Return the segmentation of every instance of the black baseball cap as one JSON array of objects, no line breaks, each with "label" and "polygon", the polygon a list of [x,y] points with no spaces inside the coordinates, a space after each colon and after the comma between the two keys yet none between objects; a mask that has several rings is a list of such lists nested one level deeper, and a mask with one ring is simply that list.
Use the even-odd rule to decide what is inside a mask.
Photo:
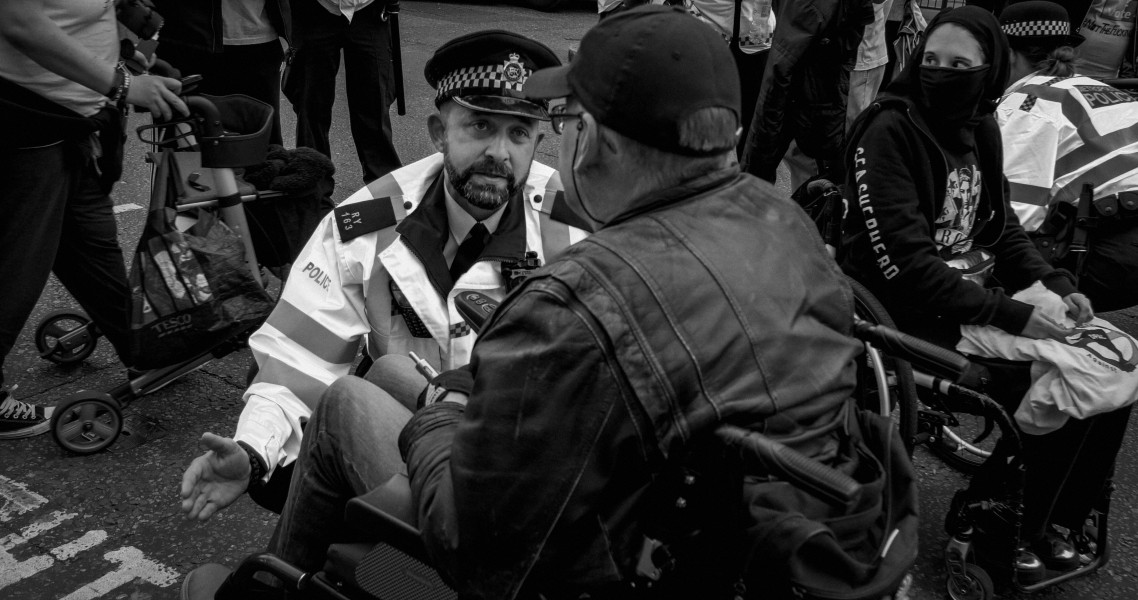
[{"label": "black baseball cap", "polygon": [[427,62],[424,72],[427,81],[436,90],[435,107],[449,100],[476,111],[548,120],[547,102],[528,99],[522,94],[522,85],[535,70],[561,65],[555,53],[544,44],[515,33],[501,30],[486,30],[461,36],[442,45]]},{"label": "black baseball cap", "polygon": [[618,13],[604,19],[586,33],[571,64],[538,71],[525,83],[524,90],[528,98],[545,100],[573,95],[598,122],[634,140],[659,149],[687,155],[703,155],[720,153],[728,148],[698,151],[680,146],[678,124],[687,115],[702,108],[721,107],[740,115],[741,95],[737,69],[727,44],[713,28],[678,8],[649,5]]}]

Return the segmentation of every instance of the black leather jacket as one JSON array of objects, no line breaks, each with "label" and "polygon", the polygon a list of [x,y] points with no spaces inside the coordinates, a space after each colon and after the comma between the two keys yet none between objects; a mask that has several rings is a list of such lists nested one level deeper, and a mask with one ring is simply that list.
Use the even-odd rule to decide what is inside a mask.
[{"label": "black leather jacket", "polygon": [[824,461],[836,451],[833,428],[854,385],[854,363],[859,346],[849,335],[853,310],[851,292],[804,212],[768,184],[730,168],[667,191],[578,244],[518,288],[496,311],[476,344],[471,364],[475,382],[465,414],[456,403],[440,402],[417,412],[401,436],[420,528],[437,567],[465,597],[509,599],[538,592],[591,589],[632,578],[643,540],[647,490],[668,459],[725,421],[764,432]]},{"label": "black leather jacket", "polygon": [[[160,33],[161,46],[187,48],[193,50],[220,53],[223,48],[222,0],[154,0],[156,10],[164,19],[164,24]],[[291,17],[289,0],[265,0],[269,19],[279,36],[291,44]],[[299,0],[313,2],[318,0]]]}]

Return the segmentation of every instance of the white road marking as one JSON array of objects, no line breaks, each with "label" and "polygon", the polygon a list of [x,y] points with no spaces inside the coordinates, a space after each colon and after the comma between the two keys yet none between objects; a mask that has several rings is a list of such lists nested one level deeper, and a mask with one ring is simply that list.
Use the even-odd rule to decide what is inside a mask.
[{"label": "white road marking", "polygon": [[113,210],[114,214],[118,214],[124,212],[142,209],[143,207],[137,204],[131,203],[122,203],[124,204],[114,205]]},{"label": "white road marking", "polygon": [[75,513],[65,513],[62,511],[55,511],[49,515],[50,519],[38,521],[26,527],[18,534],[13,534],[0,538],[0,550],[10,550],[16,546],[24,543],[28,540],[37,537],[40,533],[52,529],[60,524],[65,520],[73,518],[78,515]]},{"label": "white road marking", "polygon": [[59,560],[66,560],[71,558],[81,552],[91,548],[105,541],[107,537],[107,533],[101,529],[88,532],[78,539],[59,546],[49,552]]},{"label": "white road marking", "polygon": [[66,596],[62,600],[91,600],[107,593],[122,585],[139,578],[160,587],[168,587],[176,582],[180,576],[177,572],[164,565],[146,559],[141,551],[133,547],[124,547],[104,555],[105,559],[121,563],[119,568],[88,584]]},{"label": "white road marking", "polygon": [[33,492],[28,491],[26,484],[19,483],[0,475],[0,522],[7,522],[14,516],[30,511],[46,503],[47,499]]},{"label": "white road marking", "polygon": [[18,563],[7,551],[0,551],[0,589],[36,574],[52,566],[55,562],[52,557],[45,555],[35,556]]},{"label": "white road marking", "polygon": [[[76,518],[77,514],[56,510],[20,530],[0,538],[0,590],[49,569],[59,561],[67,561],[86,551],[103,543],[109,538],[107,532],[102,530],[89,531],[77,539],[62,544],[43,554],[18,561],[9,551],[70,519]],[[103,558],[113,563],[118,563],[118,567],[66,596],[64,600],[91,600],[107,594],[122,585],[140,579],[160,587],[170,587],[182,576],[172,568],[146,558],[141,550],[127,546],[104,554]],[[11,520],[15,516],[31,511],[48,502],[46,498],[28,490],[26,485],[0,476],[0,522]]]}]

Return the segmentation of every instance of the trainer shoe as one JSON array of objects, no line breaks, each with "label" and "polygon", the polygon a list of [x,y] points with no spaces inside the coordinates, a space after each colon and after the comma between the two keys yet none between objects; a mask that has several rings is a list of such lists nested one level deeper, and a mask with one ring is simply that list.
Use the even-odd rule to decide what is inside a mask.
[{"label": "trainer shoe", "polygon": [[17,400],[6,390],[1,390],[0,395],[0,440],[7,439],[17,439],[39,435],[47,432],[50,427],[50,419],[53,408],[30,404]]}]

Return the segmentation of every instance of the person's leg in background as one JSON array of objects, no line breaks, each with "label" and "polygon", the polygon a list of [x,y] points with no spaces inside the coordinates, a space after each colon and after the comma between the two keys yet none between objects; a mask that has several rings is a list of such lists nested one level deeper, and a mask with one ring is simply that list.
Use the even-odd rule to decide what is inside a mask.
[{"label": "person's leg in background", "polygon": [[336,91],[336,79],[340,63],[340,54],[346,36],[349,23],[345,16],[332,14],[315,0],[291,2],[296,49],[289,75],[283,90],[297,116],[296,143],[297,147],[310,147],[331,158],[329,134]]},{"label": "person's leg in background", "polygon": [[344,508],[349,500],[378,486],[405,470],[398,447],[398,436],[413,414],[390,395],[363,379],[350,376],[335,381],[325,393],[306,427],[290,490],[271,549],[278,556],[303,570],[316,570],[323,565],[328,545],[347,536],[349,529],[343,521]]},{"label": "person's leg in background", "polygon": [[68,201],[63,220],[63,226],[52,270],[61,282],[98,326],[125,364],[129,363],[129,312],[130,290],[122,252],[118,240],[117,224],[111,199],[101,188],[93,160],[88,160],[80,170],[75,190]]},{"label": "person's leg in background", "polygon": [[737,148],[737,155],[741,160],[744,151],[751,123],[753,118],[765,67],[770,51],[766,50],[750,54],[745,53],[735,47],[732,52],[735,60],[741,87],[741,133]]},{"label": "person's leg in background", "polygon": [[222,55],[218,55],[219,67],[214,72],[213,78],[217,81],[217,85],[210,88],[220,91],[207,93],[232,94],[243,94],[271,105],[275,109],[270,143],[282,144],[282,137],[279,113],[280,109],[280,67],[284,52],[279,39],[267,43],[246,45],[225,45]]},{"label": "person's leg in background", "polygon": [[347,40],[344,47],[346,82],[352,136],[362,168],[364,183],[370,182],[400,167],[401,163],[393,143],[390,108],[395,99],[391,41],[389,23],[384,17],[384,4],[376,2],[355,13],[347,34]]},{"label": "person's leg in background", "polygon": [[4,363],[47,283],[59,244],[67,201],[72,192],[74,179],[72,175],[78,153],[72,145],[61,142],[44,148],[0,151],[0,237],[10,251],[0,252],[0,274],[5,286],[0,305],[0,440],[47,432],[46,412],[39,406],[30,414],[27,405],[12,398],[4,386]]}]

